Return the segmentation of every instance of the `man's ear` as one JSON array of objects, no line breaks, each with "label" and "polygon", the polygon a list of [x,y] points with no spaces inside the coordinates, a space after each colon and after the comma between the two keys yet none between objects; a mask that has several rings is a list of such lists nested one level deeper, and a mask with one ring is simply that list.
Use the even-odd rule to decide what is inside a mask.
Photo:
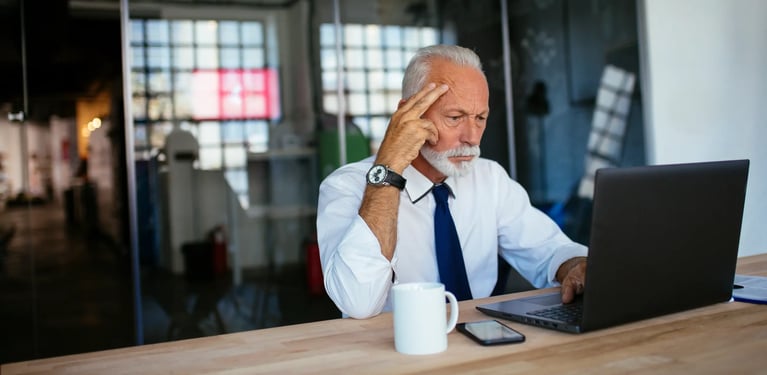
[{"label": "man's ear", "polygon": [[398,103],[398,108],[396,109],[400,109],[406,102],[406,100],[404,99],[400,99]]}]

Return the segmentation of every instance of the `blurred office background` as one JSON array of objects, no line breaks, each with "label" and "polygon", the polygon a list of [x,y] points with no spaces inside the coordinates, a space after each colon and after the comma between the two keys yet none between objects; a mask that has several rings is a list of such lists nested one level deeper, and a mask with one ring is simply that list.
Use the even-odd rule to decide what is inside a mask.
[{"label": "blurred office background", "polygon": [[[475,50],[482,59],[491,89],[491,115],[482,145],[483,156],[497,161],[529,191],[531,202],[552,216],[570,235],[587,244],[588,194],[582,194],[591,168],[737,158],[752,159],[740,256],[767,251],[767,239],[759,224],[767,219],[767,125],[763,108],[767,98],[767,28],[761,20],[767,4],[758,0],[717,1],[589,0],[373,0],[171,0],[0,0],[0,353],[2,363],[336,318],[341,314],[323,292],[314,235],[317,191],[321,179],[342,163],[358,160],[375,152],[399,98],[403,70],[416,48],[435,43],[459,44]],[[526,288],[522,280],[510,280],[509,291]]]}]

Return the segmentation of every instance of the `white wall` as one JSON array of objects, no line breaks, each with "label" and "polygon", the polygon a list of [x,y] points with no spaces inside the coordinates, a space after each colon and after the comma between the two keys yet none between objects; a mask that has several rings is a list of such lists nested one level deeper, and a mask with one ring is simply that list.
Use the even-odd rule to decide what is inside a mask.
[{"label": "white wall", "polygon": [[[34,195],[41,196],[45,194],[45,181],[50,173],[50,163],[52,152],[50,145],[50,131],[47,125],[36,122],[28,121],[24,123],[27,128],[27,153],[28,157],[26,161],[28,170],[30,192]],[[4,163],[5,171],[12,184],[13,197],[24,189],[23,179],[21,140],[21,124],[7,120],[7,113],[0,113],[0,149],[0,153],[4,154]],[[30,157],[34,154],[38,157],[36,162],[31,162]]]},{"label": "white wall", "polygon": [[748,158],[751,162],[739,254],[741,256],[767,252],[767,129],[767,23],[763,20],[767,12],[767,0],[639,0],[640,45],[642,64],[642,86],[645,109],[647,156],[649,164]]},{"label": "white wall", "polygon": [[5,172],[11,184],[12,194],[14,197],[23,186],[22,179],[20,136],[20,126],[16,123],[12,123],[6,119],[6,113],[0,113],[0,127],[0,153],[4,156],[3,164]]}]

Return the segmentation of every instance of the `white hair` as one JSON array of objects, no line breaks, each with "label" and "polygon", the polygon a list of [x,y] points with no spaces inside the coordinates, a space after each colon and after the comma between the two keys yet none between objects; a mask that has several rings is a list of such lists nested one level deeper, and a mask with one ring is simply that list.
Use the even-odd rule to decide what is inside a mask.
[{"label": "white hair", "polygon": [[420,48],[411,59],[404,74],[402,86],[402,98],[408,98],[420,91],[424,86],[431,69],[431,61],[435,58],[441,58],[461,66],[466,66],[474,68],[482,73],[482,67],[480,59],[474,51],[464,47],[453,45],[434,45]]}]

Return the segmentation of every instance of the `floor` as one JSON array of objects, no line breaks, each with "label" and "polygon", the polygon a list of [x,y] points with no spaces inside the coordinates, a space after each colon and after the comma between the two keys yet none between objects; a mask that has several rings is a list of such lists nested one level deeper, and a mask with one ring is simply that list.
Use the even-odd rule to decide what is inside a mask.
[{"label": "floor", "polygon": [[[0,210],[0,229],[14,228],[15,232],[7,246],[0,244],[0,363],[5,363],[136,345],[134,292],[129,260],[123,248],[101,238],[85,235],[80,229],[68,227],[63,208],[50,204]],[[143,267],[141,271],[141,307],[143,343],[151,343],[338,318],[340,313],[326,295],[309,293],[303,266],[283,267],[270,276],[263,272],[246,272],[241,286],[233,286],[229,275],[224,274],[212,280],[192,281],[160,270]]]}]

